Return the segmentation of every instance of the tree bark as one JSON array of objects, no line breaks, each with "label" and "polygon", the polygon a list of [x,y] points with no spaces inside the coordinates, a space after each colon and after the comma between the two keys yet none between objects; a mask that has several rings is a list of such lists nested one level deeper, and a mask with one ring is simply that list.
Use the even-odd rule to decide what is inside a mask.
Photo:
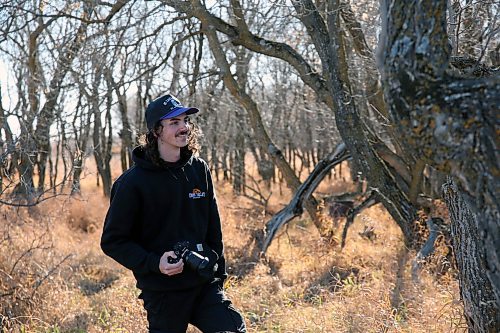
[{"label": "tree bark", "polygon": [[[496,300],[496,312],[485,312],[478,308],[467,308],[475,304],[473,299],[463,300],[467,313],[487,317],[480,320],[481,329],[477,320],[470,331],[487,332],[492,331],[498,323],[498,313],[500,306],[500,182],[498,177],[500,168],[498,108],[500,104],[500,77],[473,78],[455,77],[449,71],[450,50],[446,28],[446,1],[418,0],[410,1],[395,0],[382,4],[381,11],[386,31],[382,33],[381,44],[384,51],[381,55],[385,80],[385,93],[391,116],[397,126],[404,145],[412,154],[438,170],[450,174],[456,179],[458,190],[464,198],[464,203],[456,206],[456,216],[467,216],[469,210],[476,216],[478,232],[477,238],[471,239],[475,247],[485,249],[484,270],[466,262],[483,284],[480,294],[465,295],[470,298]],[[457,246],[457,254],[465,261],[472,260],[465,251],[465,246]],[[456,223],[471,223],[469,218],[456,218]],[[461,281],[463,288],[468,288],[468,281]]]},{"label": "tree bark", "polygon": [[292,1],[300,19],[307,29],[315,45],[322,62],[328,88],[335,106],[335,117],[340,134],[352,156],[355,169],[361,172],[368,181],[370,187],[377,189],[380,200],[402,230],[406,244],[413,245],[416,235],[414,231],[413,223],[416,217],[416,210],[400,187],[394,180],[387,166],[374,149],[371,143],[381,141],[370,135],[359,116],[355,102],[352,96],[350,83],[348,75],[343,43],[340,31],[339,14],[339,3],[335,0],[328,1],[328,8],[327,25],[323,20],[317,9],[311,0]]},{"label": "tree bark", "polygon": [[450,178],[443,186],[443,196],[450,212],[451,224],[452,243],[458,268],[458,272],[460,284],[460,292],[464,305],[465,315],[470,332],[484,332],[495,333],[500,331],[500,312],[492,290],[492,286],[485,273],[489,269],[487,265],[486,256],[486,248],[481,246],[477,246],[477,240],[481,238],[477,215],[472,212],[462,197],[456,185]]},{"label": "tree bark", "polygon": [[347,29],[353,40],[353,45],[356,52],[365,62],[365,68],[368,72],[366,75],[366,96],[371,107],[375,109],[375,111],[388,118],[388,113],[383,94],[383,91],[380,82],[380,75],[377,69],[373,53],[367,43],[360,23],[356,19],[353,11],[348,1],[345,1],[340,7],[340,14]]},{"label": "tree bark", "polygon": [[94,120],[92,137],[93,143],[93,153],[95,160],[98,173],[97,183],[101,178],[103,185],[103,192],[106,197],[110,197],[112,183],[110,162],[112,154],[112,128],[111,119],[112,97],[112,89],[111,84],[107,81],[108,87],[105,99],[105,125],[103,126],[101,119],[102,113],[100,104],[97,96],[99,96],[98,92],[99,86],[102,81],[103,75],[103,64],[96,63],[96,70],[95,77],[92,88],[92,95],[88,97],[91,102],[92,111]]}]

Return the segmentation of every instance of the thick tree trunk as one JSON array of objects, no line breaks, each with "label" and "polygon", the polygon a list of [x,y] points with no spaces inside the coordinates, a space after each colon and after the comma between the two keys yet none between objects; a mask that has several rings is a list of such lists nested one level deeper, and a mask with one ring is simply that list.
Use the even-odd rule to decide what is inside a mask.
[{"label": "thick tree trunk", "polygon": [[479,216],[473,213],[463,199],[456,185],[449,179],[443,186],[443,196],[449,209],[451,220],[451,226],[452,242],[458,269],[460,285],[460,293],[464,304],[465,314],[470,332],[479,333],[485,332],[492,333],[500,332],[500,311],[492,290],[492,286],[486,274],[489,269],[486,259],[486,248],[482,246],[477,246],[481,231],[478,224],[478,220]]},{"label": "thick tree trunk", "polygon": [[370,142],[380,142],[377,138],[371,137],[361,121],[355,102],[352,96],[344,50],[344,43],[340,32],[339,13],[339,1],[332,0],[328,2],[328,15],[326,24],[315,7],[311,0],[302,0],[293,2],[300,19],[307,28],[322,61],[323,71],[326,75],[328,89],[331,94],[334,105],[337,127],[352,157],[355,169],[361,172],[368,181],[370,187],[375,188],[379,199],[402,230],[406,242],[409,246],[414,243],[416,237],[413,226],[416,215],[416,210],[400,187],[395,181],[386,164],[379,156]]},{"label": "thick tree trunk", "polygon": [[[391,116],[397,126],[405,147],[415,156],[438,170],[450,174],[456,179],[458,191],[465,199],[454,206],[450,197],[450,210],[457,225],[457,233],[461,234],[476,224],[477,232],[474,237],[456,239],[457,242],[471,242],[467,245],[457,243],[455,255],[463,262],[460,268],[469,270],[460,274],[462,289],[471,293],[464,302],[466,312],[471,319],[470,330],[476,332],[493,332],[498,324],[498,313],[500,306],[500,182],[498,176],[500,168],[498,110],[500,103],[500,81],[499,76],[479,79],[455,77],[448,71],[450,55],[446,25],[446,1],[420,0],[394,0],[389,3],[383,3],[381,13],[387,20],[383,24],[386,29],[382,34],[381,42],[385,53],[381,54],[384,66],[385,90]],[[474,263],[476,257],[468,252],[468,246],[484,253],[482,266]],[[481,299],[496,302],[494,311],[484,311],[485,304],[474,305]],[[469,275],[477,277],[477,281],[470,280]],[[475,282],[483,284],[475,288]]]}]

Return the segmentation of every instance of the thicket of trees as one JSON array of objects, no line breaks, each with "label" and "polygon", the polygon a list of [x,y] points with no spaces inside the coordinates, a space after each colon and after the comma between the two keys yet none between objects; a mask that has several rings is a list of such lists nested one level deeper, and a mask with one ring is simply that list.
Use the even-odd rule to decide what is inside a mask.
[{"label": "thicket of trees", "polygon": [[[187,103],[204,109],[197,121],[205,132],[203,154],[217,174],[232,183],[235,193],[249,195],[264,202],[258,183],[246,171],[244,155],[251,154],[264,181],[282,180],[294,191],[299,191],[304,174],[323,158],[323,168],[331,167],[331,153],[341,143],[350,159],[352,175],[367,185],[359,196],[360,208],[379,201],[399,225],[408,246],[418,249],[425,240],[416,229],[426,221],[420,221],[418,211],[433,212],[430,200],[444,183],[444,197],[452,216],[452,235],[466,317],[472,332],[497,332],[500,324],[500,273],[498,109],[500,102],[499,5],[494,2],[459,0],[441,2],[429,0],[385,1],[292,0],[288,1],[181,1],[171,0],[153,1],[121,0],[114,3],[88,0],[76,1],[0,1],[0,55],[7,72],[2,81],[0,96],[0,199],[2,204],[29,206],[61,193],[79,193],[81,172],[87,158],[93,158],[98,168],[98,181],[107,196],[112,182],[110,163],[113,154],[119,154],[123,171],[131,165],[130,153],[144,129],[144,110],[150,100],[169,91]],[[323,237],[331,236],[317,215],[319,202],[310,194],[314,188],[300,199]],[[295,216],[303,208],[299,200]]]}]

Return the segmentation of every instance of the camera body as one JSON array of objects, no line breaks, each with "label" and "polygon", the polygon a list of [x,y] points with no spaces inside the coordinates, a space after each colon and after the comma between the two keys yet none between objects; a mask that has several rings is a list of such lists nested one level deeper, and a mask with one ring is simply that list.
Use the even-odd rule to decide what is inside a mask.
[{"label": "camera body", "polygon": [[175,263],[182,259],[185,265],[194,271],[201,275],[205,275],[209,264],[209,259],[203,256],[196,252],[189,250],[189,241],[183,241],[175,244],[173,250],[177,257],[175,258],[169,257],[168,260],[169,263]]}]

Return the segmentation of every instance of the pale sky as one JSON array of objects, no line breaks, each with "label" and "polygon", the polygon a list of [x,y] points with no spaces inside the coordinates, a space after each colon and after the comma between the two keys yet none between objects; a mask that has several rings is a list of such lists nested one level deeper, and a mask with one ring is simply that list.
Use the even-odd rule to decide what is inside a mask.
[{"label": "pale sky", "polygon": [[[9,88],[8,84],[9,80],[7,67],[3,60],[0,59],[0,77],[2,105],[8,111],[11,107],[11,100],[9,95],[13,90]],[[19,124],[15,117],[10,116],[7,119],[12,131],[15,135],[19,134]]]}]

